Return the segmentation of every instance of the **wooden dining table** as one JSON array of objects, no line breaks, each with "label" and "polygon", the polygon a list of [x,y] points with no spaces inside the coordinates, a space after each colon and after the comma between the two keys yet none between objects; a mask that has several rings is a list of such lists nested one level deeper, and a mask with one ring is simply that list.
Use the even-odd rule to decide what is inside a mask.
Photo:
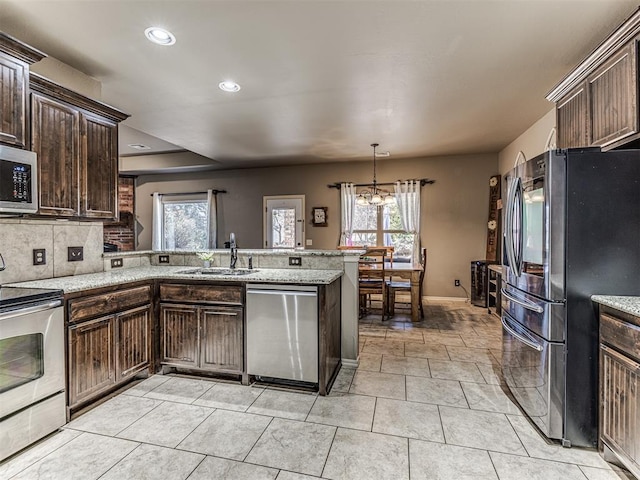
[{"label": "wooden dining table", "polygon": [[[385,276],[406,279],[410,281],[411,288],[410,292],[411,298],[411,318],[412,322],[416,322],[420,321],[420,304],[421,300],[420,283],[420,276],[423,269],[421,264],[404,263],[396,261],[392,264],[385,262]],[[380,264],[368,264],[361,262],[359,266],[359,272],[364,273],[368,270],[375,270],[380,268]]]}]

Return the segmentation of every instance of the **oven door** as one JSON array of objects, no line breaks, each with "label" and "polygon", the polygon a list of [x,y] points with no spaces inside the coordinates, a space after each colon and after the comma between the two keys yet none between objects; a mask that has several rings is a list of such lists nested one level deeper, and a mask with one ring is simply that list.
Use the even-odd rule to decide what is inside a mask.
[{"label": "oven door", "polygon": [[45,304],[0,313],[0,419],[63,390],[64,390],[64,324],[63,309],[59,300]]},{"label": "oven door", "polygon": [[503,311],[502,317],[503,331],[503,344],[502,367],[505,381],[520,407],[548,438],[563,439],[563,410],[565,393],[564,386],[565,373],[564,356],[564,343],[548,342],[524,327],[506,312]]}]

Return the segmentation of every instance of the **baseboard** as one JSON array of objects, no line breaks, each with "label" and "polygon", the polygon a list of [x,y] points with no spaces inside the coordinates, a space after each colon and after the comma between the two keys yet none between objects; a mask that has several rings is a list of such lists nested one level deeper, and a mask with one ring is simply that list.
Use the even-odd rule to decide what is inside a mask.
[{"label": "baseboard", "polygon": [[468,302],[468,298],[466,297],[452,297],[430,296],[426,296],[422,298],[426,300],[427,301],[434,302],[441,301],[462,302]]},{"label": "baseboard", "polygon": [[344,358],[340,361],[342,361],[342,366],[346,368],[358,368],[359,364],[359,360],[357,358],[356,360],[350,359],[344,359]]}]

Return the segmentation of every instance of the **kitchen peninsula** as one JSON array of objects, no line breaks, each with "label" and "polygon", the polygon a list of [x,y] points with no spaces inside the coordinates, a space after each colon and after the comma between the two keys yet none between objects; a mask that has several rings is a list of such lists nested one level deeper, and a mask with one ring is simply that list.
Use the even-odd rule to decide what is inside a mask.
[{"label": "kitchen peninsula", "polygon": [[[127,382],[141,371],[179,370],[187,373],[232,375],[247,383],[252,372],[247,369],[247,285],[283,286],[279,290],[294,290],[305,286],[317,295],[317,328],[305,330],[317,330],[317,381],[313,382],[320,394],[327,394],[344,360],[345,328],[345,300],[350,297],[355,309],[355,295],[349,293],[349,277],[357,271],[357,262],[349,262],[350,256],[331,251],[299,251],[277,252],[258,250],[238,251],[238,269],[228,269],[229,251],[213,251],[212,267],[205,268],[195,252],[135,252],[104,254],[105,272],[24,282],[13,285],[60,289],[64,291],[68,355],[68,412],[69,416]],[[298,258],[301,266],[288,266],[290,257]],[[250,257],[253,269],[246,268]],[[357,318],[355,318],[355,335],[357,340]]]}]

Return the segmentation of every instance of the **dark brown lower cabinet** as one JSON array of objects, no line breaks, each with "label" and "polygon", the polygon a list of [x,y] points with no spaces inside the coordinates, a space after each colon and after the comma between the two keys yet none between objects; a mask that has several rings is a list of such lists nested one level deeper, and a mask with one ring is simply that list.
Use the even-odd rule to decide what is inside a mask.
[{"label": "dark brown lower cabinet", "polygon": [[238,306],[180,305],[162,303],[160,307],[162,338],[161,347],[163,364],[173,366],[227,373],[242,373],[244,365],[243,333],[244,329],[243,308]]},{"label": "dark brown lower cabinet", "polygon": [[620,464],[640,478],[640,317],[629,315],[623,312],[618,312],[601,306],[600,321],[600,448],[604,453],[606,459]]},{"label": "dark brown lower cabinet", "polygon": [[93,295],[76,297],[69,300],[67,306],[68,316],[68,408],[70,413],[96,400],[119,385],[133,378],[135,374],[149,367],[151,356],[152,313],[151,298],[151,286],[145,285],[132,288],[127,288]]}]

